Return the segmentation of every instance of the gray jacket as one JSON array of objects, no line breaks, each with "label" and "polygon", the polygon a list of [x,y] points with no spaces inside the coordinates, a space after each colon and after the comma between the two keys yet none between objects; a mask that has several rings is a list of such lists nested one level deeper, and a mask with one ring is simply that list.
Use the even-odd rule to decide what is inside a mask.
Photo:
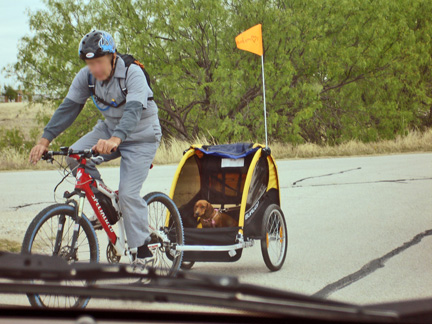
[{"label": "gray jacket", "polygon": [[[119,56],[115,69],[113,77],[108,82],[93,80],[95,84],[95,92],[97,96],[108,102],[114,101],[118,103],[122,102],[124,98],[120,85],[125,85],[127,90],[126,100],[125,104],[117,108],[106,106],[99,102],[97,102],[105,118],[105,122],[110,129],[114,131],[112,136],[119,137],[122,141],[126,140],[128,136],[134,132],[140,122],[147,121],[152,120],[157,118],[158,109],[156,103],[148,98],[153,96],[153,93],[147,84],[144,74],[140,67],[134,64],[129,66],[126,79],[126,68],[123,60]],[[55,138],[73,123],[83,108],[85,103],[91,94],[88,85],[89,70],[87,66],[80,70],[74,79],[67,95],[65,99],[55,112],[48,124],[46,126],[42,137],[51,141]]]}]

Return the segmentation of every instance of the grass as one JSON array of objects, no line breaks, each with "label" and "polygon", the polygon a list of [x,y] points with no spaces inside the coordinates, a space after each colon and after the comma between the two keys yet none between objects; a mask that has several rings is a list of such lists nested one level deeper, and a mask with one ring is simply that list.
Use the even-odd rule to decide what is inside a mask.
[{"label": "grass", "polygon": [[[24,137],[29,138],[31,130],[35,128],[40,126],[37,121],[37,115],[45,109],[49,109],[52,113],[52,109],[46,107],[40,104],[29,105],[25,103],[0,103],[0,129],[6,129],[8,130],[16,128],[20,129],[24,136]],[[42,128],[40,131],[42,132]]]},{"label": "grass", "polygon": [[[403,137],[399,136],[394,140],[383,141],[368,143],[364,143],[356,141],[350,141],[337,146],[321,146],[311,143],[296,145],[275,142],[269,144],[273,155],[277,159],[291,159],[352,156],[390,154],[416,152],[432,152],[432,130],[423,133],[414,131]],[[166,164],[175,164],[179,163],[184,151],[189,148],[191,144],[214,144],[204,139],[196,139],[192,143],[176,139],[167,139],[162,142],[157,152],[153,163],[157,165]],[[56,165],[40,162],[35,166],[29,164],[27,152],[23,153],[14,149],[8,148],[0,152],[0,170],[48,169],[55,169]],[[119,159],[105,164],[105,166],[119,166]]]},{"label": "grass", "polygon": [[17,242],[6,239],[0,239],[0,251],[5,251],[10,252],[17,253],[21,251],[21,242]]},{"label": "grass", "polygon": [[[322,146],[311,143],[296,145],[285,143],[274,142],[269,144],[273,155],[275,159],[292,159],[348,156],[389,154],[419,152],[432,152],[432,129],[424,133],[416,131],[411,132],[407,135],[403,137],[399,136],[394,140],[380,141],[379,142],[365,143],[353,140],[337,146]],[[191,144],[197,144],[210,145],[215,143],[199,138],[191,142],[188,142],[175,139],[171,139],[162,143],[155,157],[155,164],[159,164],[178,163],[182,157],[183,151],[189,148]]]},{"label": "grass", "polygon": [[[425,132],[413,131],[404,136],[399,136],[394,140],[385,140],[377,142],[365,143],[353,140],[336,146],[322,146],[311,143],[296,145],[274,142],[269,144],[273,155],[277,159],[289,159],[348,156],[388,154],[415,152],[432,152],[432,129]],[[37,127],[36,116],[44,107],[40,105],[36,105],[29,109],[25,104],[19,103],[4,103],[0,105],[0,128],[11,128],[18,127],[23,130],[23,133],[28,136],[29,129]],[[191,144],[215,144],[204,138],[198,138],[191,142],[188,142],[173,138],[169,139],[164,138],[157,152],[154,160],[154,164],[177,164],[180,160],[184,151],[189,148]],[[48,169],[55,169],[57,165],[52,165],[42,162],[39,163],[35,166],[29,164],[28,159],[28,152],[11,148],[6,148],[0,151],[0,170]],[[117,160],[105,164],[105,166],[119,166],[120,162]]]},{"label": "grass", "polygon": [[391,154],[417,152],[432,152],[432,129],[425,132],[413,131],[404,136],[398,136],[393,140],[384,140],[377,142],[364,143],[359,141],[352,140],[336,146],[320,146],[312,143],[308,143],[295,146],[290,144],[282,143],[275,143],[268,145],[271,147],[273,156],[277,159],[298,158],[334,157],[348,156],[371,155]]},{"label": "grass", "polygon": [[154,161],[155,164],[175,164],[179,162],[183,155],[183,152],[189,148],[193,144],[211,145],[216,143],[207,140],[207,139],[203,138],[197,138],[191,142],[188,142],[172,138],[171,139],[163,140],[156,154]]}]

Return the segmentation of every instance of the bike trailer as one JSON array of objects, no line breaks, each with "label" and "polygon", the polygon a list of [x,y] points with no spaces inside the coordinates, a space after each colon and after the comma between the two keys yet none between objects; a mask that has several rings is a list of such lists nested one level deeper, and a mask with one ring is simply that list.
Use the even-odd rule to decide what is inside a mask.
[{"label": "bike trailer", "polygon": [[[281,267],[286,254],[287,242],[287,233],[284,217],[280,207],[280,200],[279,183],[276,164],[270,153],[270,149],[259,144],[247,143],[230,144],[209,146],[205,145],[194,145],[185,151],[176,171],[170,192],[170,197],[178,207],[184,228],[184,245],[176,249],[184,251],[183,260],[188,262],[203,261],[222,262],[237,261],[242,253],[242,249],[253,245],[253,240],[259,239],[268,249],[270,241],[278,243],[277,268]],[[202,228],[194,214],[194,206],[197,201],[202,199],[207,200],[213,207],[218,208],[238,221],[238,227],[208,228]]]}]

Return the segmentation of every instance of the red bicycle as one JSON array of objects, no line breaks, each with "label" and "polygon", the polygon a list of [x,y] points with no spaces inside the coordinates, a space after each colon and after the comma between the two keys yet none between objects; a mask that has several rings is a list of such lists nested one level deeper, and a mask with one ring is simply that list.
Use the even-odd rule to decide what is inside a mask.
[{"label": "red bicycle", "polygon": [[[42,159],[53,162],[55,156],[67,156],[75,159],[80,163],[77,169],[75,187],[73,191],[64,193],[65,203],[51,205],[40,212],[33,220],[27,230],[22,245],[21,253],[28,253],[58,256],[69,262],[99,262],[100,256],[97,236],[91,223],[84,213],[85,199],[89,202],[92,208],[108,237],[109,242],[106,251],[107,260],[111,263],[119,263],[122,256],[126,256],[132,263],[132,252],[127,244],[123,219],[121,211],[118,205],[118,192],[112,190],[99,181],[91,177],[86,171],[86,165],[89,159],[98,164],[103,163],[103,157],[95,154],[90,150],[75,151],[63,146],[60,151],[50,151],[44,154]],[[183,245],[183,228],[179,212],[174,202],[166,195],[160,192],[152,192],[143,197],[148,206],[148,218],[153,247],[160,261],[155,270],[158,275],[174,275],[180,268],[184,252],[175,250],[177,245]],[[90,298],[53,295],[47,295],[27,294],[28,298],[32,306],[43,307],[85,307]],[[97,189],[103,196],[95,195],[92,188]],[[95,282],[85,281],[82,285],[90,285]],[[69,282],[63,282],[67,286]]]}]

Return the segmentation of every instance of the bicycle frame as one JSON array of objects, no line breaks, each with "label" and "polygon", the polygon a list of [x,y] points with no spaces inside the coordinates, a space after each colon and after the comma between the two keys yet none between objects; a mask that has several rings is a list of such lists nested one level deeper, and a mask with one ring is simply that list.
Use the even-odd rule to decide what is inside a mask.
[{"label": "bicycle frame", "polygon": [[[85,167],[87,163],[87,159],[76,154],[73,154],[69,157],[75,159],[80,163],[77,170],[75,188],[74,192],[79,196],[79,199],[77,209],[77,225],[80,217],[83,215],[85,199],[88,200],[95,214],[107,235],[109,240],[115,249],[117,255],[120,256],[127,255],[132,261],[132,257],[130,249],[126,247],[125,231],[123,217],[120,217],[118,222],[120,230],[120,234],[118,237],[115,232],[97,199],[92,189],[94,187],[107,196],[111,198],[114,207],[119,213],[119,210],[116,199],[117,197],[117,193],[113,191],[98,180],[93,178],[86,172]],[[74,230],[79,230],[79,224],[77,229]]]},{"label": "bicycle frame", "polygon": [[[115,250],[117,256],[127,255],[132,262],[132,253],[136,253],[135,249],[129,249],[126,245],[124,225],[122,216],[118,222],[122,234],[118,237],[115,232],[91,188],[96,188],[107,196],[111,198],[114,207],[118,212],[119,210],[116,200],[117,194],[109,188],[96,179],[94,179],[84,170],[87,163],[87,159],[77,154],[72,154],[68,156],[75,159],[80,163],[77,169],[75,189],[73,194],[68,195],[78,194],[79,198],[77,209],[77,223],[74,230],[78,233],[79,227],[79,219],[83,214],[85,199],[89,201],[92,208],[95,213]],[[245,241],[242,234],[238,234],[237,243],[232,245],[213,246],[201,245],[176,245],[175,251],[179,252],[186,251],[227,251],[233,257],[236,253],[234,250],[253,246],[254,242],[250,240]],[[167,210],[167,216],[164,225],[168,226],[170,214]],[[75,234],[72,243],[75,244],[75,238],[79,236]]]}]

